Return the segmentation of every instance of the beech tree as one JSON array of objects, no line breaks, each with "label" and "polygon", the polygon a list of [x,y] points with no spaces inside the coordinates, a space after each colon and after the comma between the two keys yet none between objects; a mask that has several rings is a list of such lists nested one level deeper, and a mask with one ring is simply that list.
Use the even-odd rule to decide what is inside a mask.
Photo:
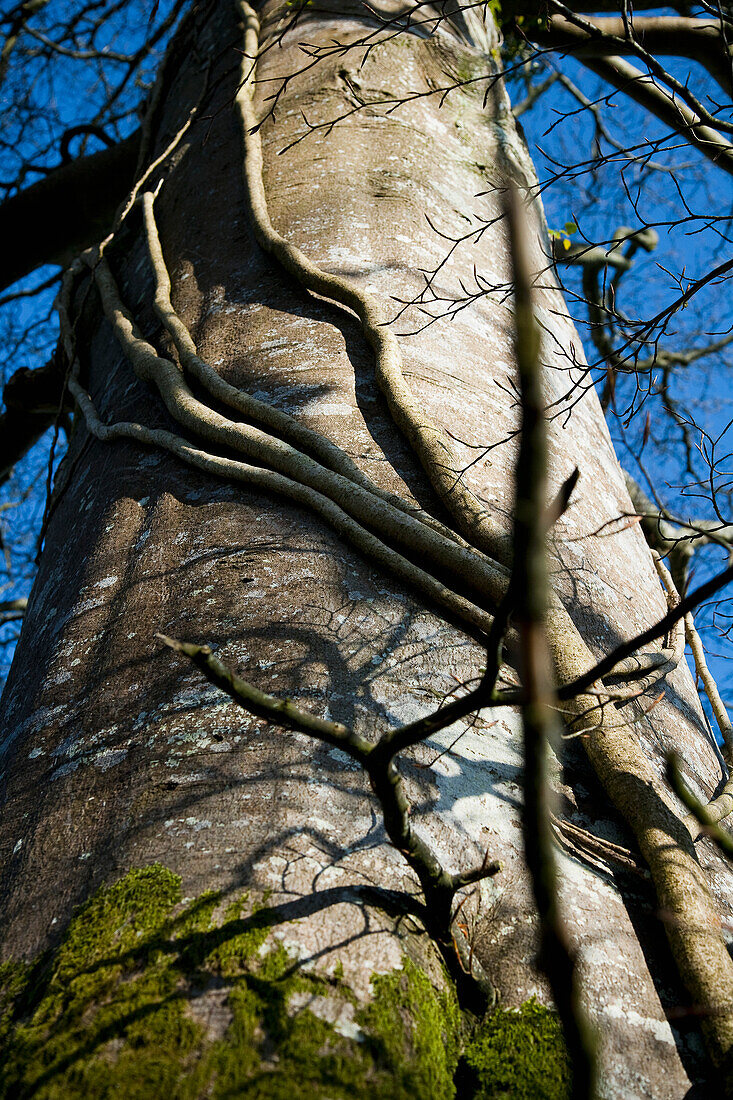
[{"label": "beech tree", "polygon": [[[730,171],[729,108],[700,97],[658,57],[681,53],[701,61],[730,98],[730,12],[593,19],[553,1],[546,12],[494,12],[485,4],[344,4],[203,0],[152,11],[149,34],[116,61],[127,75],[105,85],[106,115],[66,131],[60,165],[11,190],[0,210],[5,288],[47,263],[63,269],[56,300],[60,337],[52,361],[6,385],[4,475],[51,424],[70,435],[43,518],[43,551],[2,702],[3,1096],[420,1096],[683,1096],[713,1086],[733,1095],[733,894],[729,858],[731,728],[691,615],[730,580],[730,566],[698,586],[688,581],[690,554],[703,542],[729,552],[723,463],[707,451],[713,520],[673,514],[623,476],[592,380],[604,369],[603,405],[672,363],[663,328],[701,287],[725,276],[732,262],[719,259],[645,329],[617,309],[618,280],[652,239],[650,225],[619,231],[603,249],[545,225],[535,170],[511,109],[504,78],[551,52],[571,54],[649,111],[726,182]],[[28,34],[39,49],[106,66],[111,49],[34,28],[44,0],[27,0],[6,14],[0,81]],[[555,258],[581,270],[595,359],[590,368],[553,271]],[[121,106],[124,87],[176,25],[136,129]],[[102,135],[105,148],[69,156],[70,140]],[[661,394],[677,428],[687,427],[664,376]],[[76,12],[77,24],[107,10],[92,3]],[[707,721],[697,688],[704,689],[719,732]],[[703,350],[720,350],[728,334],[714,331]],[[502,60],[498,22],[514,42]]]}]

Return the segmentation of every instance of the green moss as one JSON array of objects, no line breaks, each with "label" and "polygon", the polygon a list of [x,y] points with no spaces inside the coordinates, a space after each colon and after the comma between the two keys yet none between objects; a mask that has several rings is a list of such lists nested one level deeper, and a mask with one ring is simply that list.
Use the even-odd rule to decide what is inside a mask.
[{"label": "green moss", "polygon": [[470,1097],[474,1100],[497,1100],[502,1097],[517,1100],[565,1100],[570,1094],[570,1066],[560,1026],[556,1014],[538,1003],[533,997],[518,1009],[496,1010],[481,1023],[463,1054],[456,1078],[460,1097]]},{"label": "green moss", "polygon": [[28,968],[22,963],[8,962],[0,965],[0,1049],[6,1038],[8,1033],[12,1026],[12,1016],[14,1005],[22,996],[28,984]]},{"label": "green moss", "polygon": [[[79,1095],[108,1096],[111,1066],[118,1080],[126,1078],[126,1088],[131,1097],[142,1096],[155,1080],[162,1091],[172,1086],[180,1072],[174,1060],[184,1067],[196,1048],[198,1026],[183,1013],[178,990],[178,973],[165,949],[174,921],[169,914],[180,898],[180,881],[163,867],[154,866],[132,872],[120,882],[96,894],[78,912],[56,954],[27,971],[29,981],[22,990],[17,989],[5,1017],[0,1096],[62,1097]],[[121,1035],[127,1039],[122,1049],[117,1049]]]},{"label": "green moss", "polygon": [[452,989],[438,994],[426,975],[414,965],[409,958],[405,958],[403,970],[373,978],[374,1001],[360,1012],[359,1019],[379,1060],[392,1067],[396,1078],[393,1083],[394,1095],[431,1098],[447,1100],[455,1095],[453,1077],[458,1059],[462,1020]]},{"label": "green moss", "polygon": [[[3,1100],[101,1098],[194,1100],[199,1097],[289,1100],[301,1095],[342,1100],[446,1100],[454,1095],[453,1074],[458,1055],[460,1015],[453,995],[437,993],[427,977],[407,958],[403,970],[373,979],[374,1001],[354,1014],[361,1032],[357,1038],[343,1035],[308,1009],[314,996],[356,1004],[338,967],[331,977],[302,972],[282,945],[272,940],[273,912],[239,897],[222,909],[221,897],[210,892],[183,904],[179,879],[163,866],[155,865],[131,872],[118,883],[100,890],[77,911],[59,948],[30,965],[10,963],[0,968],[0,1096]],[[210,1008],[217,1005],[217,1027],[209,1027]]]}]

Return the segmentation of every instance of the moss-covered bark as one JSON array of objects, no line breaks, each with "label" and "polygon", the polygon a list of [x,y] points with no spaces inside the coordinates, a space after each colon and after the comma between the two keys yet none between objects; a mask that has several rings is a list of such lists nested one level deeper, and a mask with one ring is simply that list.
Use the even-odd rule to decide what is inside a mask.
[{"label": "moss-covered bark", "polygon": [[406,955],[402,970],[372,978],[373,1001],[360,1006],[338,972],[329,976],[301,968],[275,936],[267,907],[250,904],[246,896],[226,902],[215,892],[182,901],[180,879],[158,863],[132,872],[113,885],[99,890],[76,914],[57,949],[32,964],[6,963],[2,969],[2,1066],[0,1094],[3,1098],[141,1097],[238,1097],[423,1098],[446,1100],[455,1095],[453,1080],[464,1025],[451,989],[438,991]]},{"label": "moss-covered bark", "polygon": [[488,1100],[509,1096],[518,1100],[563,1100],[570,1095],[571,1071],[559,1023],[555,1014],[532,998],[518,1009],[493,1011],[480,1024],[467,1044],[455,1077],[458,1096],[470,1096],[478,1100]]}]

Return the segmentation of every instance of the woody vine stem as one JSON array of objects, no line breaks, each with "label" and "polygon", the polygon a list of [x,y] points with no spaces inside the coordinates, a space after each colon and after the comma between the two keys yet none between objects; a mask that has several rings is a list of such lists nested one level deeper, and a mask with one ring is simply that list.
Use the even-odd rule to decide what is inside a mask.
[{"label": "woody vine stem", "polygon": [[[616,806],[633,829],[655,885],[660,909],[672,915],[666,927],[678,968],[694,1003],[704,1007],[702,1026],[713,1062],[720,1065],[733,1048],[733,969],[710,891],[694,852],[690,824],[681,818],[673,793],[660,780],[643,753],[634,730],[642,692],[662,680],[681,660],[686,629],[696,660],[693,611],[696,593],[680,602],[669,574],[657,556],[657,567],[671,608],[662,625],[648,632],[648,642],[670,633],[662,648],[639,651],[639,642],[599,667],[558,597],[549,592],[542,613],[522,616],[519,596],[546,526],[542,501],[518,468],[517,525],[511,540],[463,482],[461,468],[446,438],[417,405],[403,374],[398,342],[379,303],[346,278],[323,271],[271,225],[263,182],[261,142],[255,103],[255,75],[259,44],[259,19],[246,0],[234,0],[245,31],[237,105],[244,139],[244,199],[258,244],[306,289],[355,313],[374,354],[375,376],[393,417],[455,523],[456,531],[373,483],[342,450],[289,415],[229,384],[203,359],[171,300],[171,283],[156,222],[155,204],[162,182],[150,187],[156,172],[179,143],[191,119],[140,178],[116,220],[115,233],[135,209],[142,209],[145,239],[155,287],[154,309],[174,348],[176,358],[162,356],[144,336],[122,298],[106,253],[113,236],[83,254],[66,272],[57,303],[63,348],[69,364],[69,388],[91,434],[101,440],[127,439],[165,450],[207,473],[278,495],[311,510],[358,550],[462,624],[487,650],[486,670],[477,688],[409,726],[385,730],[372,742],[341,724],[316,718],[288,701],[263,693],[234,674],[206,646],[162,638],[248,711],[340,748],[366,771],[383,814],[387,835],[415,872],[425,897],[426,923],[460,984],[473,979],[465,943],[453,923],[457,891],[501,870],[488,854],[474,869],[450,873],[412,826],[399,755],[441,729],[487,706],[522,706],[527,731],[535,721],[535,758],[540,762],[534,800],[528,795],[527,815],[536,813],[540,878],[552,863],[549,804],[543,807],[544,718],[537,724],[538,705],[561,711],[567,731],[580,737],[594,769]],[[75,334],[75,293],[84,278],[97,289],[104,313],[136,376],[156,389],[174,422],[198,441],[195,446],[178,433],[129,422],[103,423],[81,381]],[[591,1086],[590,1055],[571,994],[573,960],[568,952],[563,973],[550,978],[576,1066],[576,1096]],[[529,388],[522,391],[525,427],[537,381],[538,354],[526,351],[527,334],[532,328],[528,273],[522,271],[519,245],[515,248],[518,359]],[[560,703],[533,678],[524,659],[524,687],[506,686],[501,677],[502,661],[527,654],[527,623],[545,639]],[[547,929],[559,931],[551,889],[538,904]],[[247,419],[230,419],[194,394],[189,377],[219,405]],[[733,800],[728,790],[710,809],[720,817],[731,811]],[[542,450],[543,417],[534,415],[535,463]],[[522,444],[526,458],[530,440],[525,428]],[[730,761],[730,729],[724,732]]]}]

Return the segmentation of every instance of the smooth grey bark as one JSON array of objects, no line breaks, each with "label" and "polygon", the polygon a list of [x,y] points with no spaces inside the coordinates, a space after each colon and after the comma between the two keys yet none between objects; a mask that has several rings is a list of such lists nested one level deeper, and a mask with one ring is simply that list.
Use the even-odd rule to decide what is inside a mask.
[{"label": "smooth grey bark", "polygon": [[[357,999],[369,1000],[371,975],[400,967],[404,945],[393,919],[364,902],[354,887],[375,885],[414,893],[417,884],[385,839],[365,779],[338,753],[244,715],[155,640],[156,632],[209,643],[258,686],[353,725],[364,734],[423,714],[480,668],[483,652],[475,640],[352,550],[318,520],[285,502],[207,478],[163,454],[126,443],[100,444],[79,425],[58,483],[43,558],[2,705],[4,807],[0,832],[6,956],[33,955],[56,937],[79,902],[129,869],[160,861],[180,874],[189,897],[208,890],[267,892],[270,905],[344,890],[337,904],[305,906],[285,935],[290,951],[326,970],[339,963]],[[415,296],[448,247],[432,227],[458,237],[474,215],[489,223],[438,275],[446,291],[473,270],[500,287],[510,280],[505,231],[498,217],[504,180],[532,184],[532,167],[498,91],[483,111],[483,89],[417,99],[390,114],[369,107],[289,148],[304,124],[325,122],[358,104],[432,89],[486,62],[481,46],[467,44],[445,23],[432,39],[406,33],[373,50],[362,65],[355,55],[335,56],[292,81],[263,131],[266,188],[273,224],[322,268],[351,277],[396,311],[395,301]],[[203,5],[195,45],[170,81],[156,151],[162,149],[200,95],[206,59],[213,58],[205,122],[191,129],[171,159],[157,204],[161,239],[173,283],[174,304],[196,339],[200,355],[230,381],[286,410],[342,446],[377,483],[445,516],[374,384],[372,354],[352,314],[306,294],[258,249],[245,214],[241,177],[242,137],[231,109],[242,37],[229,3]],[[583,374],[581,346],[548,271],[538,292],[548,399],[570,414],[551,420],[551,489],[580,467],[580,487],[553,540],[553,579],[592,650],[603,653],[663,615],[666,604],[638,525],[602,528],[631,507],[598,403]],[[647,881],[568,852],[561,857],[563,909],[580,955],[588,1013],[600,1029],[604,1096],[682,1097],[705,1061],[695,1031],[672,1029],[664,1010],[684,1004]],[[474,897],[476,954],[507,1005],[547,994],[535,962],[536,928],[520,843],[521,736],[510,711],[485,712],[454,746],[456,727],[419,749],[407,770],[419,828],[452,870],[468,868],[488,850],[506,869]],[[421,318],[413,309],[398,324],[407,377],[428,415],[453,437],[471,487],[510,531],[515,451],[511,309],[503,294],[493,294],[444,322],[407,334]],[[136,380],[90,294],[78,333],[87,386],[104,420],[170,426],[152,389]],[[721,767],[686,668],[665,683],[663,699],[635,728],[658,774],[666,747],[677,746],[707,797],[721,780]],[[374,27],[357,7],[344,15],[321,5],[263,56],[258,74],[262,104],[280,78],[302,67],[299,41],[353,40]],[[563,746],[562,813],[571,821],[624,844],[630,842],[575,741]],[[128,303],[149,338],[161,339],[152,311],[152,281],[138,220],[132,220],[108,254]],[[733,917],[733,892],[724,862],[702,840],[699,846],[727,921]],[[267,5],[263,42],[273,42],[289,10]],[[541,213],[531,214],[537,267],[543,268]]]}]

